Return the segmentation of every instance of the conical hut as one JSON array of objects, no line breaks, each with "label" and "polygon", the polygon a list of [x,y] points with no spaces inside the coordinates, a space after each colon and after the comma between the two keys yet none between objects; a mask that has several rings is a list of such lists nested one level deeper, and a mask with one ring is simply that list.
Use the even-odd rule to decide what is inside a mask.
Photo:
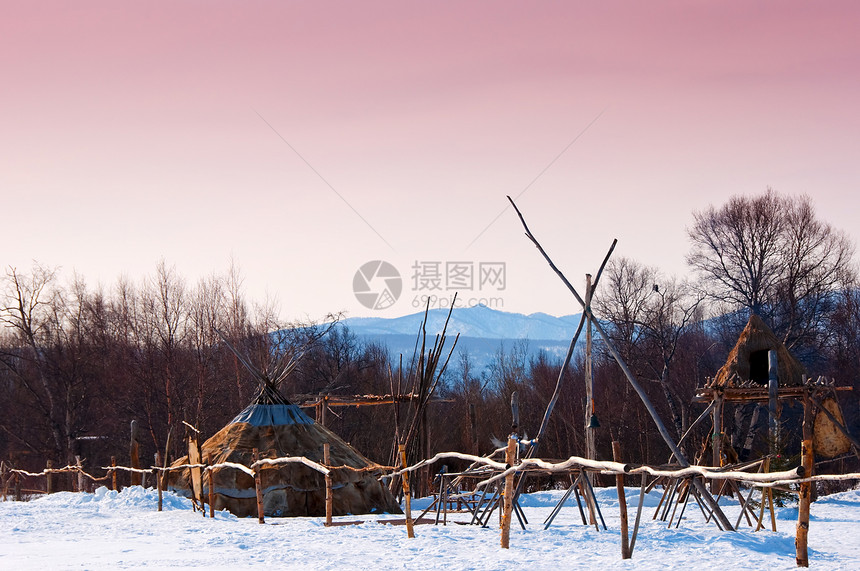
[{"label": "conical hut", "polygon": [[807,371],[789,352],[785,346],[759,316],[752,313],[736,344],[730,353],[726,362],[707,387],[730,387],[750,384],[767,386],[768,381],[768,352],[774,350],[777,354],[779,386],[800,386]]},{"label": "conical hut", "polygon": [[[330,453],[329,466],[348,466],[357,470],[335,468],[331,472],[333,496],[333,515],[359,514],[389,512],[400,513],[399,506],[389,491],[377,478],[382,472],[379,465],[366,458],[330,430],[317,423],[279,393],[277,386],[295,366],[296,358],[267,372],[258,370],[228,344],[260,383],[260,390],[252,403],[202,445],[202,458],[213,464],[229,462],[250,466],[253,462],[253,450],[258,450],[259,458],[303,457],[323,465],[324,444],[329,443]],[[325,488],[324,474],[299,463],[290,463],[260,470],[264,510],[266,516],[325,516]],[[257,515],[255,484],[253,477],[243,471],[231,467],[213,470],[215,509],[226,509],[240,517]],[[186,470],[171,472],[170,487],[179,493],[190,495],[190,472]],[[187,463],[187,456],[174,462],[175,467]],[[204,478],[204,497],[208,496],[208,478]]]}]

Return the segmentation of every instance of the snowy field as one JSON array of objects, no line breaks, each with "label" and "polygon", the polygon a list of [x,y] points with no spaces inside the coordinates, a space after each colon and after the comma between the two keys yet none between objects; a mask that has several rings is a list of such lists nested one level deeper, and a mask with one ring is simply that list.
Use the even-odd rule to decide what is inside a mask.
[{"label": "snowy field", "polygon": [[[608,532],[583,526],[573,499],[547,531],[541,523],[563,493],[559,491],[534,493],[521,499],[530,524],[525,532],[513,521],[510,550],[501,550],[495,514],[492,529],[453,524],[416,526],[416,539],[407,539],[405,527],[379,524],[377,516],[363,516],[361,525],[326,528],[322,518],[268,519],[265,526],[252,519],[238,519],[225,512],[211,520],[191,511],[190,501],[168,494],[163,513],[156,512],[157,492],[133,486],[119,493],[102,488],[91,494],[60,493],[26,502],[0,502],[0,569],[73,569],[182,568],[233,569],[243,567],[264,567],[272,569],[333,569],[347,567],[361,569],[684,569],[794,569],[794,533],[797,508],[777,508],[778,532],[762,531],[754,533],[746,526],[738,533],[720,533],[713,524],[705,524],[696,504],[689,504],[680,528],[667,529],[665,524],[651,519],[660,496],[656,491],[646,498],[646,507],[632,560],[622,561],[620,555],[618,503],[614,487],[596,490]],[[811,569],[860,569],[860,489],[822,498],[813,504],[809,538]],[[728,517],[733,523],[739,512],[737,503],[722,499]],[[632,525],[639,489],[627,489]],[[462,520],[468,517],[461,514],[452,517]],[[415,504],[426,507],[426,499]]]}]

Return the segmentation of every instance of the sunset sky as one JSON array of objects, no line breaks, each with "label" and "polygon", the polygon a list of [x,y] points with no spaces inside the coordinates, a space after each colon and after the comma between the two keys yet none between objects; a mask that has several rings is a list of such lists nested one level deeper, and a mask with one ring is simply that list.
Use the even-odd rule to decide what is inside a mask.
[{"label": "sunset sky", "polygon": [[[513,195],[538,238],[576,285],[597,268],[613,238],[619,239],[616,256],[628,256],[682,277],[692,211],[724,203],[731,195],[776,191],[812,196],[821,218],[860,238],[860,4],[848,1],[610,2],[221,2],[180,0],[171,2],[5,2],[0,20],[0,264],[28,271],[34,259],[109,290],[120,276],[141,281],[163,257],[193,284],[204,276],[225,271],[231,258],[242,268],[249,298],[277,297],[285,319],[343,311],[350,315],[391,317],[411,313],[420,295],[454,293],[416,288],[414,265],[462,263],[475,268],[475,283],[460,298],[496,297],[498,310],[574,314],[580,309],[525,237],[504,196]],[[401,297],[387,309],[368,310],[352,294],[357,269],[372,259],[389,261],[404,277]],[[504,263],[506,288],[477,287],[479,265]]]}]

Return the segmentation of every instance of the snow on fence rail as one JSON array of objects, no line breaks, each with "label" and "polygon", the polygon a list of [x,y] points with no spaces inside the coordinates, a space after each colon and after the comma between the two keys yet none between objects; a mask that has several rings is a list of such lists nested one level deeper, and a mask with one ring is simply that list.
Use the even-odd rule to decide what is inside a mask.
[{"label": "snow on fence rail", "polygon": [[[780,485],[810,482],[860,480],[860,473],[807,476],[802,465],[791,470],[771,473],[744,471],[760,467],[761,461],[744,465],[738,469],[694,466],[679,469],[594,460],[573,456],[559,463],[535,458],[515,459],[515,446],[508,444],[504,463],[490,457],[506,449],[500,449],[485,457],[455,452],[443,452],[412,465],[399,468],[377,465],[365,468],[353,468],[349,466],[326,466],[302,456],[258,459],[249,466],[232,462],[223,462],[215,464],[193,463],[162,467],[154,466],[147,469],[116,465],[101,467],[107,472],[105,476],[97,477],[86,472],[80,464],[54,468],[50,466],[38,473],[12,467],[6,462],[0,463],[0,476],[3,480],[3,499],[7,496],[9,483],[14,476],[18,485],[21,477],[47,477],[49,493],[51,474],[76,473],[95,482],[106,480],[119,471],[142,474],[154,473],[159,495],[159,512],[165,475],[176,470],[200,470],[201,476],[208,473],[210,517],[214,516],[212,475],[215,469],[236,469],[254,477],[260,523],[264,523],[260,471],[292,463],[299,463],[326,476],[326,504],[332,501],[330,473],[337,470],[366,471],[382,472],[382,477],[404,475],[444,459],[466,460],[472,464],[465,473],[484,478],[475,484],[476,490],[500,481],[505,480],[505,492],[500,494],[499,503],[504,502],[502,521],[502,546],[507,547],[506,538],[509,532],[514,499],[513,480],[516,474],[589,472],[617,476],[642,475],[644,484],[646,477],[665,478],[676,482],[698,478],[745,483],[752,487],[767,488]],[[197,498],[192,485],[192,504],[205,515],[205,502],[201,491]],[[626,501],[623,496],[623,486],[619,485],[619,506],[624,505],[623,518],[626,523]],[[406,516],[407,528],[411,527],[411,513],[407,502]],[[636,520],[637,529],[642,508],[641,494]],[[401,481],[408,496],[408,477],[402,477]],[[326,525],[331,525],[330,509],[327,509]],[[633,555],[631,543],[626,557]],[[626,524],[621,530],[626,533]],[[116,490],[116,478],[113,483]]]},{"label": "snow on fence rail", "polygon": [[645,473],[652,476],[680,479],[696,476],[716,480],[734,480],[760,487],[804,482],[860,479],[860,473],[852,473],[841,475],[822,475],[805,478],[805,472],[802,466],[787,471],[764,473],[754,473],[743,471],[727,471],[723,469],[703,466],[692,466],[676,470],[671,470],[645,465],[635,465],[609,461],[597,461],[575,456],[571,456],[563,462],[553,463],[540,459],[522,459],[519,464],[512,465],[485,457],[454,452],[443,452],[410,466],[393,471],[389,476],[395,476],[418,469],[445,459],[455,459],[464,460],[499,471],[492,476],[479,482],[475,487],[482,487],[499,480],[513,473],[536,472],[564,472],[578,469],[592,471],[607,475],[635,475]]}]

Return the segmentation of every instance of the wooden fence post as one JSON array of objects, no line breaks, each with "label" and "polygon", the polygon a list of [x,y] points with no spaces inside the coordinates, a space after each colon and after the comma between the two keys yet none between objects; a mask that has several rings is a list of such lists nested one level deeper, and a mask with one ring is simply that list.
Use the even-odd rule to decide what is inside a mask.
[{"label": "wooden fence post", "polygon": [[[254,478],[255,482],[258,519],[260,524],[265,524],[263,501],[263,495],[261,477],[261,467],[257,466],[254,470]],[[253,462],[257,462],[259,458],[258,448],[253,448]]]},{"label": "wooden fence post", "polygon": [[[132,420],[130,426],[131,433],[130,440],[130,457],[131,467],[135,469],[140,469],[138,430],[138,424],[136,420]],[[130,472],[130,482],[132,486],[141,484],[142,479],[140,473],[136,472]]]},{"label": "wooden fence post", "polygon": [[[135,469],[140,469],[139,448],[139,429],[137,420],[132,420],[130,426],[130,446],[129,450],[131,467]],[[130,474],[130,485],[141,485],[141,474],[133,471]]]},{"label": "wooden fence post", "polygon": [[[623,474],[616,474],[616,482],[619,504],[621,532],[621,545],[622,559],[627,559],[631,558],[631,554],[629,545],[628,524],[628,514],[624,486],[624,478]],[[614,440],[612,443],[613,461],[621,463],[621,453],[620,442]]]},{"label": "wooden fence post", "polygon": [[153,474],[156,481],[157,497],[157,511],[161,512],[163,505],[163,494],[161,474],[157,468],[161,465],[161,456],[159,452],[155,452],[155,465],[153,468]]},{"label": "wooden fence post", "polygon": [[[512,472],[505,477],[504,496],[503,498],[504,502],[503,513],[501,525],[501,547],[506,549],[509,548],[511,519],[513,508],[513,494],[514,472]],[[506,451],[506,464],[512,468],[515,462],[517,441],[512,435],[508,440]]]},{"label": "wooden fence post", "polygon": [[[804,482],[800,484],[798,504],[798,520],[796,528],[796,563],[798,567],[808,567],[808,537],[812,482]],[[814,455],[812,441],[813,430],[812,425],[814,418],[811,401],[808,397],[808,387],[803,401],[804,409],[804,417],[802,429],[803,437],[801,452],[801,459],[805,478],[813,477],[814,461]]]},{"label": "wooden fence post", "polygon": [[[328,526],[332,525],[333,500],[332,479],[331,472],[325,475],[325,484],[326,488],[325,503],[326,520],[325,525]],[[323,446],[323,450],[324,456],[323,460],[325,467],[330,469],[330,445],[326,442]]]},{"label": "wooden fence post", "polygon": [[214,501],[215,493],[214,474],[214,470],[212,467],[212,457],[210,453],[207,457],[206,462],[208,466],[208,481],[209,487],[208,491],[209,513],[210,518],[214,518]]},{"label": "wooden fence post", "polygon": [[[162,467],[163,469],[159,475],[160,485],[162,490],[166,489],[169,483],[169,474],[168,467],[172,433],[172,427],[170,427],[168,431],[165,448]],[[159,497],[159,511],[161,511],[161,497]]]},{"label": "wooden fence post", "polygon": [[[409,472],[403,471],[401,478],[405,501],[405,516],[408,538],[415,538],[411,510],[411,494],[409,480]],[[406,446],[402,444],[398,445],[401,464],[401,468],[405,470],[407,466],[406,457]]]},{"label": "wooden fence post", "polygon": [[83,472],[82,467],[82,460],[80,456],[76,455],[75,457],[76,463],[78,469],[77,474],[77,492],[85,492],[85,484]]},{"label": "wooden fence post", "polygon": [[53,467],[53,462],[49,459],[46,463],[46,494],[53,494],[53,475],[50,471]]}]

